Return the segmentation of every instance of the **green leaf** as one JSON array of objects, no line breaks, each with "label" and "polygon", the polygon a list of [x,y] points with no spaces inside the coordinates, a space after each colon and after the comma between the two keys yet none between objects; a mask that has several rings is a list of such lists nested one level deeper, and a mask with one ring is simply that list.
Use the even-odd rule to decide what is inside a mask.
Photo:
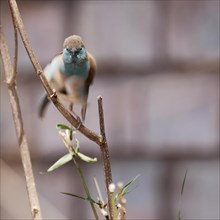
[{"label": "green leaf", "polygon": [[188,170],[186,168],[186,170],[183,180],[181,188],[181,189],[180,204],[178,212],[178,220],[181,220],[181,202],[182,198],[185,185],[187,174]]},{"label": "green leaf", "polygon": [[87,200],[87,199],[81,196],[79,196],[75,194],[68,193],[64,192],[60,192],[63,194],[75,197],[83,200]]},{"label": "green leaf", "polygon": [[75,149],[76,153],[78,153],[80,148],[79,140],[78,139],[74,139],[76,140],[76,148]]},{"label": "green leaf", "polygon": [[[128,190],[128,188],[131,184],[135,182],[140,175],[141,174],[138,175],[126,183],[122,188],[122,196],[123,196],[131,192],[135,189],[137,188],[137,186],[133,188],[130,190]],[[119,195],[117,194],[116,193],[115,200],[118,200]]]},{"label": "green leaf", "polygon": [[122,194],[122,196],[126,195],[131,192],[137,188],[137,186],[135,186],[135,187],[129,190],[124,191]]},{"label": "green leaf", "polygon": [[182,184],[181,191],[181,197],[183,194],[184,188],[187,174],[187,168],[186,170]]},{"label": "green leaf", "polygon": [[79,152],[76,152],[76,155],[82,160],[86,162],[91,163],[97,162],[97,158],[92,158],[83,154]]},{"label": "green leaf", "polygon": [[123,195],[126,194],[127,191],[126,190],[131,184],[135,182],[140,175],[137,175],[136,177],[132,179],[123,186],[122,191]]},{"label": "green leaf", "polygon": [[58,129],[68,130],[72,131],[73,129],[67,126],[68,125],[61,124],[57,124],[56,127]]},{"label": "green leaf", "polygon": [[62,157],[51,166],[47,171],[48,172],[50,172],[58,168],[72,160],[72,155],[69,153],[67,154]]},{"label": "green leaf", "polygon": [[87,198],[80,196],[79,196],[75,194],[63,192],[60,192],[63,194],[78,198],[84,200],[86,200],[95,204],[100,204],[91,198]]}]

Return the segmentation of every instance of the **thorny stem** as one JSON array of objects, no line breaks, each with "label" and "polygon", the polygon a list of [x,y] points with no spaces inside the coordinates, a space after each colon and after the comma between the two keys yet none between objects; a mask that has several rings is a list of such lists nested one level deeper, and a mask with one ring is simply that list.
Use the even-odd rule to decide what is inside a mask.
[{"label": "thorny stem", "polygon": [[15,80],[16,79],[16,75],[13,76],[14,73],[16,73],[16,67],[13,68],[10,58],[4,34],[1,25],[0,28],[0,51],[2,58],[4,69],[5,76],[8,87],[8,89],[13,118],[14,120],[16,132],[18,140],[21,158],[25,176],[28,195],[31,208],[32,220],[38,220],[42,219],[40,207],[37,193],[35,183],[32,167],[30,155],[29,148],[23,125],[22,115],[19,102],[19,98],[17,92]]}]

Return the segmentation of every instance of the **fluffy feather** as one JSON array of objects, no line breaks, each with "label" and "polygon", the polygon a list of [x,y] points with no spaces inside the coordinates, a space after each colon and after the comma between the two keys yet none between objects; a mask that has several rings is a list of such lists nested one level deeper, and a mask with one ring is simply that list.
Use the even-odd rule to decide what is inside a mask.
[{"label": "fluffy feather", "polygon": [[[90,85],[92,84],[95,76],[96,70],[96,63],[94,57],[90,53],[86,51],[84,44],[80,36],[72,35],[64,40],[64,47],[63,52],[54,57],[52,61],[44,68],[44,73],[50,84],[52,88],[56,90],[59,98],[63,101],[67,101],[74,105],[75,104],[79,104],[82,106],[81,111],[81,117],[84,122],[85,120],[89,90]],[[43,118],[45,110],[49,102],[46,95],[43,96],[39,110],[39,116]]]}]

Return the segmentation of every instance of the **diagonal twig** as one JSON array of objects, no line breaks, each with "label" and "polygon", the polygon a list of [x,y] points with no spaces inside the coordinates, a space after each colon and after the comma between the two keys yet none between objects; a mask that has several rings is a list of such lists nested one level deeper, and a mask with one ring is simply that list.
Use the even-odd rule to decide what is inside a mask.
[{"label": "diagonal twig", "polygon": [[[9,79],[7,81],[8,86],[15,86],[16,84],[17,67],[18,59],[18,32],[16,23],[14,17],[12,16],[13,27],[14,33],[15,48],[14,51],[14,66],[13,64],[14,68],[13,73],[10,78],[8,77]],[[10,6],[9,8],[10,8],[11,15],[12,15],[12,11]]]},{"label": "diagonal twig", "polygon": [[38,61],[35,56],[27,36],[21,16],[17,5],[16,0],[8,0],[12,11],[12,15],[18,29],[20,33],[23,43],[28,54],[32,64],[43,85],[48,95],[48,96],[55,106],[59,111],[66,119],[70,123],[75,127],[79,127],[78,130],[86,137],[100,146],[101,153],[103,162],[105,181],[105,186],[108,197],[108,203],[109,209],[110,219],[113,219],[112,209],[110,197],[108,187],[112,180],[110,161],[109,153],[108,148],[107,142],[105,134],[104,121],[102,102],[102,98],[100,97],[98,98],[99,112],[100,124],[100,128],[101,134],[98,134],[78,122],[78,121],[61,103],[58,98],[55,91],[53,91],[48,82]]},{"label": "diagonal twig", "polygon": [[17,4],[15,0],[9,0],[9,4],[11,8],[13,13],[12,14],[15,20],[22,39],[24,45],[31,62],[45,89],[48,95],[48,96],[52,102],[63,116],[75,127],[79,127],[79,129],[78,130],[88,138],[93,141],[99,144],[101,143],[100,139],[100,135],[97,134],[78,122],[76,118],[62,105],[57,96],[55,91],[51,88],[45,76],[44,76],[42,68],[36,58],[32,48],[28,39],[20,13]]}]

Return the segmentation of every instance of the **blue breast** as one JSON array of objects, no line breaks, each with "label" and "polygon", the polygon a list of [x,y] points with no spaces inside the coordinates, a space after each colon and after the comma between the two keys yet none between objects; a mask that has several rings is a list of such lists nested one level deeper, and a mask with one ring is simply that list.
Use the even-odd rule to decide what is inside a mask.
[{"label": "blue breast", "polygon": [[64,63],[64,65],[65,66],[61,67],[61,72],[63,72],[66,76],[71,77],[69,76],[74,76],[74,75],[79,77],[81,78],[85,78],[85,80],[88,76],[89,71],[90,67],[90,64],[88,60],[85,60],[85,61],[78,63],[72,62],[74,63]]}]

